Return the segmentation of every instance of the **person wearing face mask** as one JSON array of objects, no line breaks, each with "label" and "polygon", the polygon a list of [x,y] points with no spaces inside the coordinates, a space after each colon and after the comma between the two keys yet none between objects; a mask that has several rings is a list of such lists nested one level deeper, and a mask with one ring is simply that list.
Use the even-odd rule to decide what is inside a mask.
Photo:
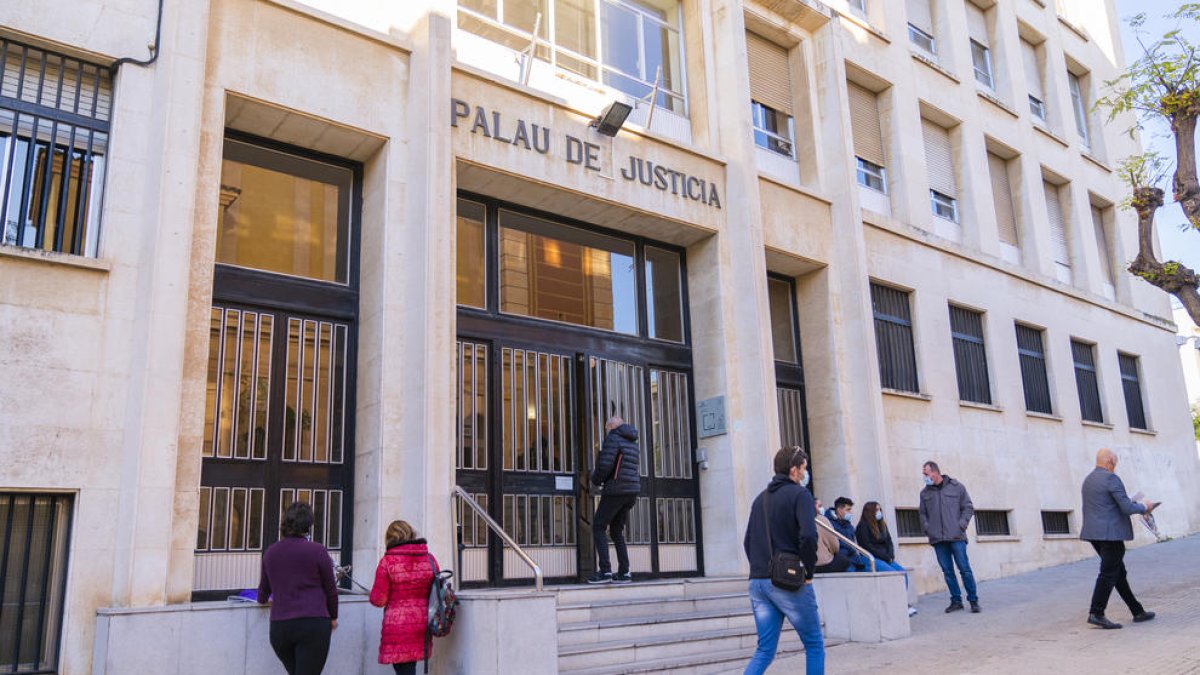
[{"label": "person wearing face mask", "polygon": [[816,507],[812,495],[805,487],[809,481],[807,454],[799,446],[779,450],[773,459],[774,476],[766,489],[755,498],[751,507],[744,539],[744,549],[750,564],[749,592],[758,638],[756,651],[744,670],[744,675],[759,675],[765,672],[775,656],[785,616],[803,641],[807,675],[823,675],[825,651],[816,597],[810,582],[793,591],[777,587],[772,582],[770,566],[773,551],[797,555],[803,564],[805,576],[810,579],[816,563],[817,545]]},{"label": "person wearing face mask", "polygon": [[[857,543],[872,554],[876,559],[876,571],[894,571],[905,572],[903,566],[899,564],[895,557],[895,547],[883,511],[878,502],[869,500],[863,507],[862,514],[855,532]],[[909,617],[917,613],[915,607],[909,606]],[[905,583],[907,588],[908,582],[907,573],[905,573]]]},{"label": "person wearing face mask", "polygon": [[1156,613],[1146,611],[1134,595],[1128,583],[1124,562],[1125,542],[1134,538],[1130,518],[1133,514],[1151,514],[1159,504],[1155,502],[1140,503],[1132,501],[1127,495],[1123,482],[1115,473],[1117,462],[1116,454],[1108,448],[1100,448],[1096,458],[1096,467],[1085,479],[1082,486],[1083,523],[1079,538],[1092,544],[1100,558],[1100,569],[1094,588],[1087,622],[1104,629],[1120,629],[1121,625],[1106,618],[1105,611],[1114,586],[1129,608],[1134,622],[1140,623],[1153,619]]},{"label": "person wearing face mask", "polygon": [[[824,515],[837,532],[847,539],[852,541],[856,538],[855,528],[852,521],[854,503],[849,497],[839,496],[835,501],[833,507],[826,510]],[[850,571],[861,572],[870,570],[870,564],[868,559],[844,542],[840,542],[840,553],[850,561]]]},{"label": "person wearing face mask", "polygon": [[981,611],[974,577],[967,554],[967,528],[974,513],[973,505],[965,486],[950,476],[942,474],[937,462],[927,461],[922,469],[925,486],[920,494],[919,516],[924,531],[934,549],[950,594],[950,605],[945,609],[946,613],[964,609],[961,592],[954,570],[957,565],[973,614]]}]

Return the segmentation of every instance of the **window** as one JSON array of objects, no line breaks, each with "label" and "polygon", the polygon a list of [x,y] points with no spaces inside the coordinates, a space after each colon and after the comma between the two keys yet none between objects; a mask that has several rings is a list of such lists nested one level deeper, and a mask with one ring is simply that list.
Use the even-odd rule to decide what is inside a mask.
[{"label": "window", "polygon": [[897,537],[922,537],[926,536],[920,521],[919,510],[915,508],[899,508],[895,509]]},{"label": "window", "polygon": [[1019,247],[1019,238],[1009,174],[1009,162],[998,155],[988,151],[988,164],[994,205],[997,223],[997,234],[1001,243],[1014,247]]},{"label": "window", "polygon": [[908,34],[911,43],[931,55],[936,54],[936,46],[934,37],[934,23],[930,0],[906,0],[908,19]]},{"label": "window", "polygon": [[1093,223],[1101,273],[1103,281],[1109,285],[1113,285],[1115,281],[1114,276],[1114,267],[1112,261],[1112,251],[1109,245],[1109,240],[1104,222],[1105,220],[1104,209],[1093,204],[1090,209]]},{"label": "window", "polygon": [[352,173],[350,169],[271,150],[240,141],[227,139],[222,164],[216,250],[216,263],[341,284],[348,281],[350,209]]},{"label": "window", "polygon": [[112,89],[108,68],[0,38],[0,170],[0,244],[93,257],[97,255],[101,196],[109,138]]},{"label": "window", "polygon": [[870,286],[880,372],[881,386],[886,389],[914,392],[919,392],[912,323],[909,302],[909,293],[872,282]]},{"label": "window", "polygon": [[855,10],[859,13],[865,16],[867,12],[867,0],[848,0],[848,5],[850,9]]},{"label": "window", "polygon": [[486,303],[485,242],[484,205],[459,198],[457,205],[456,238],[456,290],[457,304],[484,309]]},{"label": "window", "polygon": [[801,356],[800,339],[796,317],[796,300],[794,280],[787,277],[769,275],[767,282],[777,389],[777,409],[780,428],[780,439],[783,447],[799,446],[807,448],[806,433],[806,414],[803,371],[800,364]]},{"label": "window", "polygon": [[1069,240],[1059,186],[1043,180],[1044,194],[1051,235],[1052,253],[1059,279],[1070,284],[1072,267]]},{"label": "window", "polygon": [[521,52],[530,48],[534,27],[538,26],[538,44],[534,57],[580,76],[603,83],[636,99],[649,97],[658,81],[657,105],[679,114],[685,114],[685,101],[679,3],[675,0],[458,0],[458,28]]},{"label": "window", "polygon": [[794,134],[792,112],[792,94],[788,50],[754,33],[746,32],[755,145],[790,158],[794,156],[793,144]]},{"label": "window", "polygon": [[1041,515],[1044,535],[1070,535],[1069,511],[1041,511]]},{"label": "window", "polygon": [[1118,353],[1119,366],[1129,426],[1135,429],[1148,429],[1139,376],[1139,358],[1128,354]]},{"label": "window", "polygon": [[1072,339],[1071,344],[1080,409],[1082,420],[1103,423],[1104,419],[1099,391],[1098,374],[1095,364],[1094,351],[1094,345]]},{"label": "window", "polygon": [[63,616],[72,504],[72,497],[67,495],[0,492],[0,561],[7,563],[0,577],[0,588],[3,592],[3,618],[0,622],[0,670],[6,673],[58,673],[58,656]]},{"label": "window", "polygon": [[951,142],[948,130],[929,120],[922,118],[922,128],[931,200],[931,209],[934,215],[957,223],[958,217],[956,200],[957,189]]},{"label": "window", "polygon": [[956,373],[960,400],[987,404],[991,403],[990,387],[982,321],[982,313],[951,305],[949,311]]},{"label": "window", "polygon": [[975,79],[978,83],[989,89],[993,89],[995,85],[992,60],[989,47],[990,43],[986,17],[984,11],[968,0],[965,4],[968,27],[968,33]]},{"label": "window", "polygon": [[1030,110],[1033,117],[1043,124],[1046,120],[1045,96],[1040,65],[1038,59],[1037,48],[1031,43],[1022,38],[1020,42]]},{"label": "window", "polygon": [[677,342],[683,342],[683,308],[680,254],[652,246],[646,246],[645,251],[646,298],[648,322],[648,337]]},{"label": "window", "polygon": [[1087,116],[1088,108],[1081,83],[1080,77],[1068,71],[1068,80],[1076,126],[1080,139],[1085,147],[1090,147],[1090,141]]},{"label": "window", "polygon": [[847,84],[858,184],[886,194],[886,184],[884,147],[881,128],[877,94],[853,82]]},{"label": "window", "polygon": [[798,355],[795,325],[795,303],[791,283],[782,279],[768,278],[768,291],[773,343],[774,360],[789,363],[798,363]]},{"label": "window", "polygon": [[1008,514],[1008,511],[998,510],[975,510],[974,517],[977,536],[1011,536]]},{"label": "window", "polygon": [[1053,415],[1052,397],[1049,386],[1048,372],[1043,344],[1042,330],[1018,323],[1015,325],[1017,345],[1026,407],[1027,411]]},{"label": "window", "polygon": [[502,312],[570,323],[634,335],[638,334],[637,276],[635,269],[635,246],[633,242],[558,224],[503,209],[500,213],[500,308]]}]

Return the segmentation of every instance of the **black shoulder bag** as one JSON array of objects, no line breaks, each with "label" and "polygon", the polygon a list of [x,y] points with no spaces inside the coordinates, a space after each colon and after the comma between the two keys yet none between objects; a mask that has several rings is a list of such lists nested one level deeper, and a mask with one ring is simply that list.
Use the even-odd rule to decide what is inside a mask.
[{"label": "black shoulder bag", "polygon": [[763,492],[763,504],[764,522],[771,556],[768,569],[772,584],[778,588],[788,591],[796,591],[802,588],[806,582],[806,577],[803,563],[797,554],[775,551],[772,543],[769,518],[769,489]]}]

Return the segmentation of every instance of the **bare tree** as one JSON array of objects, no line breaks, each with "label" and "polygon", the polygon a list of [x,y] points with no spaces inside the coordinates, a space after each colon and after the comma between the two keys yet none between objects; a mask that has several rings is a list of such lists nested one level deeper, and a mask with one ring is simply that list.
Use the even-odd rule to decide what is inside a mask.
[{"label": "bare tree", "polygon": [[[1200,181],[1197,176],[1196,133],[1200,107],[1200,46],[1192,40],[1200,26],[1200,3],[1183,3],[1167,17],[1176,20],[1176,28],[1151,42],[1147,41],[1143,27],[1147,16],[1141,13],[1130,20],[1143,54],[1117,78],[1105,83],[1110,94],[1097,101],[1097,107],[1107,109],[1110,121],[1124,113],[1134,113],[1139,121],[1131,133],[1153,119],[1166,122],[1174,139],[1175,157],[1172,185],[1173,200],[1180,205],[1188,221],[1186,228],[1200,231]],[[1153,249],[1153,230],[1155,214],[1165,203],[1165,191],[1159,186],[1170,172],[1170,162],[1156,153],[1149,152],[1127,158],[1120,165],[1120,174],[1132,190],[1127,203],[1138,215],[1138,253],[1127,269],[1134,275],[1178,298],[1195,322],[1200,323],[1200,280],[1194,270],[1175,260],[1159,261]]]}]

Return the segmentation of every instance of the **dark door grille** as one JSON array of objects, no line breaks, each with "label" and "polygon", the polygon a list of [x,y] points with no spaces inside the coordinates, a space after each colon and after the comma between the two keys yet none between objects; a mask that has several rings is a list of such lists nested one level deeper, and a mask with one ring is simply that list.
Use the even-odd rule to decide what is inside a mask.
[{"label": "dark door grille", "polygon": [[67,558],[70,536],[72,497],[67,495],[0,493],[0,627],[0,672],[21,674],[57,672],[66,581]]}]

